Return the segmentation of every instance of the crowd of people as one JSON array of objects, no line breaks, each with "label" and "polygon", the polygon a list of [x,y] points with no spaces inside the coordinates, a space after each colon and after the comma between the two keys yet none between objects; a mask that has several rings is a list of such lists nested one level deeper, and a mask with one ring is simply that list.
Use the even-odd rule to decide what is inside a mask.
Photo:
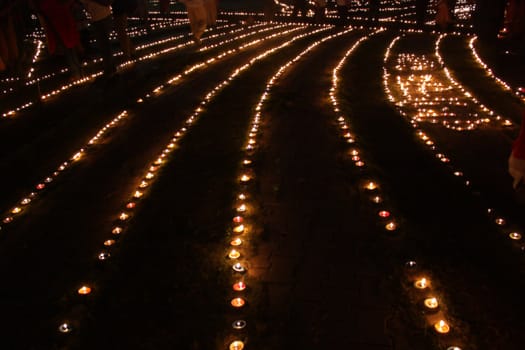
[{"label": "crowd of people", "polygon": [[[112,30],[116,31],[119,45],[125,60],[135,57],[135,47],[128,33],[128,17],[133,15],[142,19],[144,27],[148,30],[148,0],[0,0],[0,72],[6,71],[12,76],[20,76],[31,59],[31,49],[26,38],[39,27],[45,31],[46,50],[52,56],[64,59],[69,70],[71,80],[77,80],[83,76],[81,58],[88,51],[93,49],[103,58],[104,77],[112,77],[117,71],[109,35]],[[214,26],[217,19],[217,0],[179,0],[186,5],[194,39],[198,44],[206,26]],[[169,2],[159,3],[160,13],[168,12]],[[90,38],[95,38],[95,47],[91,47]]]}]

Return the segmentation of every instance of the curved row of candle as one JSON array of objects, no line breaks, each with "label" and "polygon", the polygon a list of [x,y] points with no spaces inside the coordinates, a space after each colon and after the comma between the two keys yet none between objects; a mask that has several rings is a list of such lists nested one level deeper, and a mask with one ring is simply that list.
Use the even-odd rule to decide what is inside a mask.
[{"label": "curved row of candle", "polygon": [[[277,29],[284,28],[290,26],[294,26],[294,24],[286,23],[262,29],[259,30],[255,32],[246,33],[241,35],[236,36],[232,38],[226,40],[220,43],[210,44],[211,45],[206,45],[199,49],[200,53],[214,48],[219,46],[219,45],[228,43],[241,40],[250,36],[263,33]],[[293,30],[298,30],[302,28],[298,27]],[[278,36],[279,34],[278,32],[277,34],[273,34]],[[261,25],[264,24],[263,22]]]},{"label": "curved row of candle", "polygon": [[410,260],[405,263],[405,292],[413,305],[418,311],[417,313],[423,318],[427,327],[433,329],[440,337],[437,342],[442,345],[448,350],[461,350],[466,346],[464,336],[461,332],[456,330],[459,326],[459,322],[453,320],[452,316],[447,313],[447,308],[444,302],[443,294],[437,287],[437,283],[434,283],[435,279],[429,278],[429,272],[421,270],[415,260]]},{"label": "curved row of candle", "polygon": [[476,49],[475,44],[477,40],[477,36],[473,36],[469,41],[469,46],[471,50],[472,55],[474,59],[485,71],[487,75],[496,81],[496,83],[500,85],[503,89],[511,92],[517,96],[522,102],[525,102],[525,96],[520,96],[520,91],[525,90],[525,88],[521,87],[514,88],[509,84],[504,81],[495,75],[491,68],[482,60]]},{"label": "curved row of candle", "polygon": [[[194,44],[192,40],[188,40],[187,42],[166,48],[158,50],[154,52],[146,54],[137,58],[128,60],[119,65],[119,69],[135,64],[137,62],[152,59],[162,55],[167,54],[179,49],[190,46]],[[68,90],[73,87],[83,84],[90,81],[103,74],[103,71],[98,71],[73,82],[67,83],[59,88],[43,94],[39,97],[41,101],[45,101],[52,97],[56,96],[63,92]],[[7,118],[14,117],[17,113],[30,107],[35,104],[36,101],[29,101],[7,112],[3,112],[2,117]],[[173,40],[177,40],[182,38],[186,35],[180,35]],[[160,41],[160,45],[167,40],[165,39]],[[210,40],[207,38],[202,38],[203,41]],[[224,28],[230,27],[235,25],[228,25]],[[219,27],[216,29],[224,29]]]},{"label": "curved row of candle", "polygon": [[[114,129],[120,125],[120,121],[128,115],[126,111],[122,111],[114,119],[109,122],[94,135],[88,142],[88,143],[75,153],[74,156],[60,165],[57,170],[36,185],[34,190],[18,201],[18,203],[3,216],[2,221],[3,225],[11,223],[16,219],[20,217],[26,212],[30,203],[34,202],[40,192],[48,189],[51,182],[55,183],[58,177],[73,164],[77,162],[84,157],[90,151],[91,147],[97,144],[100,140],[110,129]],[[242,50],[247,45],[241,45],[238,49],[230,50],[224,53],[220,53],[214,58],[194,64],[181,73],[167,80],[165,84],[174,85],[180,82],[181,79],[200,69],[208,67],[213,63],[215,63],[224,58]],[[153,95],[158,95],[166,85],[161,85],[154,88],[151,94],[147,94],[142,98],[137,99],[137,103],[142,103]],[[287,35],[294,30],[281,31],[279,35]],[[257,38],[255,42],[261,42]]]},{"label": "curved row of candle", "polygon": [[463,95],[472,101],[476,105],[480,107],[490,118],[494,118],[498,121],[501,121],[501,125],[508,127],[509,126],[515,126],[513,122],[508,119],[502,120],[503,118],[487,107],[483,104],[469,91],[464,87],[456,80],[455,80],[450,71],[446,66],[444,61],[440,53],[440,42],[450,34],[441,34],[436,41],[435,46],[435,56],[443,68],[444,71],[451,84],[461,91]]},{"label": "curved row of candle", "polygon": [[[391,208],[389,209],[385,199],[386,197],[381,190],[383,186],[375,180],[372,180],[370,175],[365,173],[366,164],[359,148],[356,136],[351,130],[347,117],[344,116],[339,106],[338,98],[339,90],[339,72],[345,64],[347,59],[363,41],[382,31],[381,29],[368,36],[360,39],[348,50],[333,71],[332,76],[332,85],[329,95],[335,115],[337,115],[337,124],[342,137],[348,145],[348,151],[345,152],[353,163],[362,173],[365,178],[362,182],[361,189],[366,192],[369,199],[377,213],[378,220],[387,232],[392,233],[399,230],[399,220],[394,219]],[[449,317],[445,316],[443,309],[439,304],[436,292],[430,288],[430,281],[427,277],[419,276],[412,282],[417,290],[424,290],[429,292],[423,301],[423,305],[433,313],[427,313],[426,320],[428,325],[433,327],[438,333],[443,334],[449,333],[450,329]],[[454,344],[447,349],[452,349],[461,350],[457,345],[457,340],[454,340]],[[416,264],[413,260],[407,264],[414,271]]]},{"label": "curved row of candle", "polygon": [[[234,263],[231,267],[234,273],[233,280],[233,294],[229,303],[236,312],[246,306],[248,301],[245,295],[246,286],[252,282],[253,277],[247,271],[250,255],[250,247],[247,240],[248,234],[255,231],[256,224],[254,209],[258,204],[254,202],[253,188],[250,186],[256,175],[253,166],[253,159],[257,149],[257,139],[260,135],[259,130],[265,103],[270,97],[273,87],[279,79],[292,65],[300,60],[305,55],[324,42],[348,33],[354,29],[346,29],[325,37],[314,42],[292,59],[282,65],[268,81],[258,102],[254,109],[254,115],[251,121],[247,139],[243,147],[244,156],[243,156],[241,173],[237,177],[240,187],[240,192],[236,195],[235,210],[231,230],[227,233],[228,244],[227,263]],[[247,324],[246,318],[242,316],[231,324],[232,332],[227,336],[228,350],[243,350],[247,342],[247,333],[243,331]]]},{"label": "curved row of candle", "polygon": [[[129,223],[133,217],[141,200],[147,196],[149,190],[154,183],[158,173],[169,162],[169,157],[177,147],[179,142],[190,130],[205,110],[205,106],[219,93],[233,81],[250,68],[256,63],[281,50],[289,46],[294,42],[300,39],[331,29],[331,27],[325,27],[295,36],[289,40],[279,45],[269,49],[253,58],[247,63],[237,68],[223,81],[208,92],[191,115],[184,121],[184,125],[178,130],[173,135],[166,146],[147,168],[142,178],[130,195],[122,209],[116,216],[114,221],[114,225],[111,229],[111,236],[104,240],[101,244],[105,247],[97,255],[97,260],[103,262],[108,260],[111,256],[111,249],[114,249],[118,240],[126,231],[129,227]],[[72,333],[74,320],[66,320],[58,326],[59,333]],[[86,295],[91,294],[93,288],[92,284],[84,283],[75,292],[81,295]],[[246,204],[238,207],[238,212],[243,212],[247,210]],[[235,299],[235,303],[241,304],[243,301]],[[237,266],[238,271],[242,269],[242,266]],[[236,257],[236,252],[231,255]]]},{"label": "curved row of candle", "polygon": [[[32,63],[28,71],[24,85],[29,86],[37,84],[50,79],[60,74],[63,74],[69,71],[68,67],[59,68],[58,71],[41,74],[37,77],[31,79],[36,69],[34,66],[38,59],[43,49],[44,45],[43,41],[40,39],[34,39],[36,51],[33,57]],[[153,27],[159,27],[156,29],[173,28],[179,26],[187,26],[188,20],[181,19],[176,21],[172,26],[162,26],[157,24]],[[140,30],[131,28],[127,32],[130,37],[141,37],[139,36],[151,35],[145,30]],[[88,67],[89,65],[101,62],[102,58],[96,58],[82,63],[82,67]],[[162,44],[166,42],[162,40],[149,45],[141,45],[136,47],[136,50],[139,51],[149,46]],[[113,54],[114,57],[118,57],[123,55],[122,50]],[[4,91],[3,94],[16,91],[16,90],[12,88],[8,91]],[[115,34],[111,36],[117,35]]]},{"label": "curved row of candle", "polygon": [[[475,195],[471,180],[469,180],[462,170],[453,165],[450,157],[438,149],[435,141],[423,129],[415,119],[410,117],[403,108],[403,104],[395,98],[391,90],[389,80],[390,74],[387,67],[391,55],[391,51],[401,37],[397,36],[390,44],[385,54],[383,72],[384,70],[383,81],[383,87],[389,99],[397,108],[399,114],[409,119],[410,125],[414,128],[416,136],[422,143],[426,147],[432,152],[437,160],[448,168],[453,176],[459,178],[461,183],[469,189],[473,195]],[[495,224],[499,230],[509,238],[514,246],[520,250],[525,252],[525,244],[522,239],[523,235],[517,224],[512,223],[491,206],[485,210],[489,220]]]}]

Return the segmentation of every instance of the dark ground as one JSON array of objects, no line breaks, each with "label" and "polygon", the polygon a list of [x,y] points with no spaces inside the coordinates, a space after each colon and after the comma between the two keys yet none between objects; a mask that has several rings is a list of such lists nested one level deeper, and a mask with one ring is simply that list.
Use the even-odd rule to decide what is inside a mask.
[{"label": "dark ground", "polygon": [[[325,33],[301,39],[254,64],[215,96],[180,141],[139,204],[107,262],[96,260],[120,213],[147,169],[207,93],[239,67],[262,52],[314,27],[268,40],[184,77],[182,81],[140,104],[135,101],[192,64],[217,55],[224,46],[201,53],[190,47],[134,66],[108,85],[100,82],[83,85],[0,123],[1,208],[5,211],[87,142],[94,133],[124,108],[130,116],[79,162],[53,182],[19,219],[3,227],[0,242],[0,295],[3,345],[10,349],[169,349],[227,349],[230,341],[241,338],[250,349],[325,349],[333,347],[369,350],[390,349],[445,349],[454,343],[465,349],[522,349],[525,344],[523,244],[506,238],[511,227],[523,231],[524,210],[515,203],[505,161],[518,128],[489,128],[463,134],[430,125],[422,126],[475,184],[468,188],[417,139],[414,130],[385,97],[382,82],[383,53],[397,33],[391,29],[362,42],[340,71],[340,113],[335,113],[329,99],[332,70],[355,41],[370,31],[361,29],[326,42],[292,65],[273,87],[262,111],[262,123],[251,170],[255,178],[246,189],[237,182],[250,121],[268,79],[283,65]],[[443,58],[458,79],[486,105],[519,124],[523,104],[491,82],[472,60],[465,35],[448,37],[442,44]],[[238,278],[226,257],[238,192],[248,192],[250,208],[241,259],[249,266],[245,276],[247,306],[241,310],[230,310],[231,286]],[[450,335],[436,335],[421,304],[426,292],[415,292],[411,282],[424,274],[432,280],[432,293],[442,302],[440,311],[452,323]],[[504,54],[505,49],[479,43],[479,52],[504,80],[523,87],[523,62]],[[435,34],[407,34],[398,47],[421,53],[432,52]],[[344,141],[336,119],[344,114],[357,141],[353,146]],[[362,187],[370,178],[379,181],[383,204],[371,203],[371,193]],[[384,230],[385,220],[377,217],[380,210],[389,210],[400,228],[392,233]],[[513,225],[501,227],[485,212],[489,205]],[[358,148],[366,167],[356,168],[348,153]],[[244,331],[231,330],[231,321],[243,317],[249,324]],[[76,291],[84,282],[94,288],[91,296],[77,296]],[[74,326],[72,334],[60,334],[56,327],[66,320]],[[414,259],[419,267],[407,270],[405,262]],[[186,34],[187,27],[173,32]],[[224,47],[237,48],[238,41]]]}]

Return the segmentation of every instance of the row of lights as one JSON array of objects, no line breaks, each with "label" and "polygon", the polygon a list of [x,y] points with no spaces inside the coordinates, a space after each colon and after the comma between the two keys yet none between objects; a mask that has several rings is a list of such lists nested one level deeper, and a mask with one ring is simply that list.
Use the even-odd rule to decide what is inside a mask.
[{"label": "row of lights", "polygon": [[[33,39],[36,46],[36,50],[32,61],[32,65],[29,70],[26,78],[27,80],[24,84],[25,86],[29,86],[37,84],[54,77],[58,74],[66,73],[70,69],[66,68],[62,68],[57,72],[43,74],[35,78],[31,79],[32,76],[35,70],[33,66],[37,61],[44,46],[43,41],[39,39]],[[127,30],[128,34],[132,37],[136,37],[141,36],[148,34],[145,31],[132,28]],[[172,27],[181,26],[187,24],[188,20],[177,20],[175,24],[170,26],[155,25],[161,29],[168,27]],[[91,64],[94,64],[103,60],[100,58],[91,60]],[[14,91],[16,91],[12,88],[8,90],[10,91],[4,90],[3,94]],[[114,54],[115,57],[123,55],[122,51]],[[84,62],[83,67],[88,66],[88,62]],[[144,47],[140,46],[135,49],[139,50]],[[14,80],[11,81],[20,80],[18,79]]]},{"label": "row of lights", "polygon": [[[360,169],[364,169],[365,165],[361,152],[357,146],[357,141],[355,136],[351,131],[346,117],[342,116],[337,99],[339,78],[338,73],[343,66],[346,60],[359,45],[363,41],[369,38],[365,36],[353,45],[346,53],[333,72],[332,79],[332,87],[330,90],[330,98],[334,111],[338,116],[337,121],[342,137],[350,146],[348,154],[355,166]],[[386,230],[392,232],[399,228],[395,220],[392,218],[391,211],[385,209],[384,197],[380,192],[381,185],[377,182],[372,180],[366,180],[361,187],[370,194],[369,197],[372,203],[380,207],[377,211],[378,219],[381,220]],[[436,297],[436,293],[432,292],[423,300],[423,304],[427,310],[433,312],[427,314],[427,323],[432,326],[437,333],[442,334],[450,333],[450,325],[442,310]],[[431,291],[430,286],[430,280],[426,277],[420,277],[412,282],[414,287],[419,290]],[[409,261],[406,265],[413,269],[416,265],[416,261]],[[451,350],[461,350],[458,346],[454,345],[447,348]],[[371,34],[373,35],[383,31],[379,30]]]},{"label": "row of lights", "polygon": [[[471,181],[467,179],[463,172],[451,165],[451,159],[446,155],[438,150],[436,143],[419,125],[417,120],[410,118],[410,125],[415,129],[417,138],[433,153],[435,157],[441,164],[445,164],[450,170],[454,176],[460,179],[467,188],[471,189],[472,185]],[[490,221],[504,233],[518,249],[525,252],[525,246],[522,240],[523,236],[521,232],[516,228],[517,226],[508,222],[506,218],[500,215],[492,208],[487,208],[486,213]],[[390,44],[385,54],[384,61],[384,77],[383,82],[385,91],[388,96],[390,101],[396,105],[399,113],[408,118],[407,112],[401,107],[405,106],[397,100],[391,92],[389,80],[390,75],[387,67],[391,55],[391,51],[401,37],[397,36]]]},{"label": "row of lights", "polygon": [[469,46],[471,50],[473,56],[475,60],[485,71],[487,75],[493,79],[504,89],[513,93],[520,98],[522,102],[525,102],[525,95],[521,95],[525,89],[522,87],[514,88],[508,83],[507,83],[495,75],[491,68],[482,60],[478,53],[476,49],[475,44],[477,40],[477,36],[473,36],[469,42]]},{"label": "row of lights", "polygon": [[[109,122],[94,135],[88,142],[88,143],[79,150],[71,157],[60,165],[54,172],[36,185],[33,191],[19,200],[17,205],[11,209],[2,219],[3,225],[11,223],[27,211],[29,203],[33,202],[43,190],[48,189],[50,183],[55,183],[58,177],[73,164],[84,158],[87,153],[94,145],[98,144],[101,139],[110,130],[112,130],[121,125],[120,121],[128,116],[128,111],[121,111],[114,119]],[[179,82],[184,77],[199,69],[206,67],[215,62],[243,49],[248,45],[244,45],[235,50],[231,50],[225,53],[221,53],[215,57],[204,62],[200,62],[188,68],[182,73],[168,80],[166,84],[173,85]],[[137,103],[142,103],[147,98],[160,93],[164,87],[164,84],[153,89],[152,93],[147,95],[143,98],[138,98]],[[287,35],[290,31],[283,31],[281,35]]]},{"label": "row of lights", "polygon": [[[419,128],[417,121],[411,119],[411,126],[416,129],[416,135],[430,150],[434,151],[436,157],[441,163],[448,164],[456,177],[465,179],[463,172],[453,168],[450,164],[450,159],[445,155],[437,150],[435,142],[423,130]],[[398,112],[405,117],[407,116],[406,112],[402,109],[403,105],[397,101],[391,91],[388,79],[390,75],[387,68],[393,47],[399,41],[401,37],[397,36],[390,44],[385,54],[384,61],[384,77],[383,81],[385,91],[389,97],[390,101],[394,103],[398,108]],[[450,325],[446,320],[447,318],[440,314],[432,313],[426,317],[428,322],[434,322],[434,328],[439,333],[448,333],[450,330]],[[429,290],[430,280],[426,277],[420,276],[412,280],[414,289],[425,291]],[[495,216],[494,209],[488,209],[487,212],[491,217],[495,224],[501,227],[505,227],[508,223],[503,217]],[[424,306],[428,309],[432,310],[436,309],[439,305],[435,296],[429,295],[424,301]],[[508,233],[509,238],[514,241],[519,241],[522,237],[521,233],[513,231]],[[413,261],[409,261],[406,266],[413,269],[417,264]],[[472,183],[468,180],[464,180],[465,186],[470,187]],[[452,346],[447,349],[454,350],[461,349],[456,346]]]},{"label": "row of lights", "polygon": [[[295,57],[280,67],[276,73],[269,79],[255,109],[255,113],[250,124],[247,140],[243,148],[244,155],[242,163],[243,169],[237,178],[241,186],[241,192],[236,196],[235,211],[232,230],[228,235],[229,244],[227,260],[233,263],[232,268],[234,272],[233,297],[229,303],[234,310],[242,309],[247,303],[244,293],[250,276],[246,267],[249,263],[249,250],[246,244],[247,233],[253,232],[255,226],[253,222],[254,208],[258,205],[248,200],[256,196],[248,192],[255,176],[255,172],[252,167],[254,155],[257,147],[257,138],[260,134],[259,130],[265,101],[269,99],[272,88],[283,74],[295,63],[305,55],[324,42],[348,33],[353,29],[348,29],[326,36],[310,45]],[[245,328],[247,324],[246,320],[238,319],[232,323],[233,333],[229,338],[228,350],[244,350],[247,339],[245,334],[238,332]]]},{"label": "row of lights", "polygon": [[[232,72],[229,77],[209,91],[188,119],[184,122],[184,126],[174,133],[168,144],[149,166],[144,175],[124,205],[124,207],[115,218],[115,223],[111,230],[111,236],[103,242],[104,250],[98,253],[97,258],[100,261],[105,261],[111,257],[111,249],[116,245],[118,238],[122,236],[128,226],[129,222],[134,215],[139,202],[148,194],[148,189],[151,188],[160,169],[166,165],[172,152],[177,148],[177,144],[188,132],[205,110],[205,106],[221,91],[244,72],[248,70],[255,63],[264,59],[270,55],[289,46],[294,42],[305,37],[313,35],[331,28],[322,28],[298,35],[280,45],[267,50],[263,53],[253,58],[246,64],[239,67]],[[60,333],[70,333],[73,329],[72,322],[66,321],[57,326]],[[77,289],[76,293],[80,295],[90,295],[94,288],[88,284],[84,284]],[[232,306],[242,307],[245,301],[241,298],[235,298],[231,302]],[[240,204],[237,208],[238,213],[245,213],[248,209],[246,204]],[[233,266],[236,271],[241,272],[245,271],[244,266],[238,263]],[[233,326],[239,329],[243,329],[245,324],[240,320],[235,322]],[[234,288],[239,291],[243,290],[247,287],[242,283],[236,283]],[[229,257],[240,257],[240,253],[230,250]],[[244,231],[245,227],[237,227],[235,232],[240,233]],[[241,181],[245,183],[251,179],[241,175]],[[234,221],[242,222],[242,219],[234,219]],[[240,197],[239,200],[245,200],[247,197]],[[232,348],[238,350],[243,348]]]},{"label": "row of lights", "polygon": [[[131,65],[137,62],[154,58],[188,46],[193,45],[193,41],[187,41],[187,42],[144,55],[138,58],[129,60],[123,63],[118,67],[122,68]],[[90,75],[70,83],[64,85],[59,88],[40,96],[40,100],[44,101],[65,91],[73,87],[86,83],[103,74],[101,70]],[[16,108],[3,113],[2,117],[6,118],[9,117],[13,117],[19,112],[28,108],[34,104],[34,101],[29,101]],[[162,40],[156,41],[156,45],[166,42],[166,38]],[[176,36],[176,40],[184,37],[184,35],[180,36]],[[221,27],[216,29],[222,29]]]},{"label": "row of lights", "polygon": [[510,120],[506,119],[502,121],[502,117],[498,115],[480,102],[480,101],[475,98],[473,94],[464,87],[457,81],[454,79],[450,71],[446,66],[442,57],[439,51],[441,42],[449,34],[441,34],[436,41],[435,46],[435,55],[438,61],[443,68],[443,70],[452,85],[456,88],[463,93],[463,95],[469,99],[485,113],[487,114],[490,119],[494,118],[498,121],[501,121],[501,125],[506,127],[514,125]]},{"label": "row of lights", "polygon": [[[337,120],[338,127],[342,137],[349,146],[348,155],[356,167],[361,170],[365,169],[366,165],[362,156],[361,151],[358,147],[355,134],[351,130],[346,117],[342,115],[337,98],[339,88],[338,84],[339,80],[339,72],[344,65],[347,59],[361,43],[373,35],[380,33],[384,29],[380,29],[368,36],[360,39],[349,49],[333,71],[332,78],[332,85],[329,96],[333,107],[334,113],[338,115]],[[429,277],[420,276],[415,278],[412,274],[410,277],[413,289],[418,292],[417,299],[419,303],[421,290],[426,293],[422,303],[427,311],[426,316],[427,324],[432,327],[439,334],[446,334],[450,332],[451,326],[436,295],[436,291],[432,290]],[[378,218],[387,232],[393,232],[399,229],[399,223],[392,217],[391,210],[386,209],[385,197],[381,192],[382,185],[376,181],[372,180],[367,176],[367,180],[362,183],[362,190],[367,191],[367,196],[374,205]],[[413,272],[417,264],[415,261],[410,261],[405,264]],[[462,350],[457,345],[453,345],[446,348],[449,350]],[[387,50],[387,56],[391,55],[390,54],[391,45]],[[414,290],[409,292],[413,294]],[[449,343],[452,341],[447,339]]]}]

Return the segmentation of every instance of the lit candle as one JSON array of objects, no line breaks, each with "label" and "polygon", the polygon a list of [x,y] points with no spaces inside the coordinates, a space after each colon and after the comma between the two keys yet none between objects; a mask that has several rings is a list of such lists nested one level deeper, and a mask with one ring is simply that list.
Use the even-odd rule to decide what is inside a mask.
[{"label": "lit candle", "polygon": [[242,240],[239,238],[237,238],[233,240],[229,243],[233,246],[240,246],[242,244]]},{"label": "lit candle", "polygon": [[239,272],[245,272],[246,270],[244,266],[240,263],[237,263],[232,266],[232,267],[234,271]]},{"label": "lit candle", "polygon": [[126,204],[126,208],[131,209],[133,209],[136,205],[136,203],[134,202],[130,202]]},{"label": "lit candle", "polygon": [[232,328],[238,330],[242,329],[246,327],[246,321],[242,320],[237,320],[232,323]]},{"label": "lit candle", "polygon": [[449,332],[450,330],[450,326],[444,320],[440,320],[440,321],[434,324],[434,327],[437,332],[440,333],[444,334]]},{"label": "lit candle", "polygon": [[417,265],[416,261],[410,260],[411,261],[407,261],[405,264],[405,266],[410,267],[408,268],[413,268],[417,266]]},{"label": "lit candle", "polygon": [[119,219],[123,221],[124,221],[129,218],[129,215],[126,213],[122,213],[119,215]]},{"label": "lit candle", "polygon": [[238,223],[239,223],[243,222],[243,218],[240,216],[236,216],[233,218],[233,222]]},{"label": "lit candle", "polygon": [[389,223],[385,225],[385,229],[389,231],[393,231],[396,230],[397,226],[396,223],[392,222],[389,222]]},{"label": "lit candle", "polygon": [[23,210],[19,207],[14,207],[16,208],[13,208],[11,212],[13,213],[11,214],[17,214],[21,212]]},{"label": "lit candle", "polygon": [[243,182],[247,182],[251,179],[250,178],[248,175],[244,174],[243,176],[242,174],[241,181]]},{"label": "lit candle", "polygon": [[104,240],[104,245],[107,246],[113,246],[111,245],[115,244],[115,240],[110,239],[105,241]]},{"label": "lit candle", "polygon": [[120,235],[118,234],[122,233],[123,229],[122,228],[117,226],[118,227],[114,227],[112,230],[112,233],[115,235]]},{"label": "lit candle", "polygon": [[231,300],[231,305],[234,307],[239,308],[244,306],[245,304],[245,300],[242,298],[238,297]]},{"label": "lit candle", "polygon": [[415,287],[419,289],[424,289],[428,287],[428,280],[425,278],[421,278],[421,279],[416,281],[414,284]]},{"label": "lit candle", "polygon": [[62,323],[64,324],[59,325],[58,330],[62,333],[68,333],[72,331],[72,327],[67,323]]},{"label": "lit candle", "polygon": [[82,287],[78,289],[78,294],[82,295],[86,295],[91,293],[91,288],[88,286],[82,286]]},{"label": "lit candle", "polygon": [[362,167],[366,164],[362,161],[358,161],[354,164],[358,167]]},{"label": "lit candle", "polygon": [[239,340],[236,340],[232,342],[229,347],[229,350],[243,350],[244,346],[244,344],[243,342]]},{"label": "lit candle", "polygon": [[432,309],[436,309],[439,305],[437,299],[434,297],[430,297],[432,298],[427,298],[424,300],[424,304],[427,308]]},{"label": "lit candle", "polygon": [[234,227],[233,231],[236,233],[240,233],[244,232],[245,228],[244,225],[240,224],[242,225],[238,225]]},{"label": "lit candle", "polygon": [[517,232],[513,232],[509,234],[509,237],[513,240],[520,240],[522,237],[523,236],[519,233]]},{"label": "lit candle", "polygon": [[233,290],[236,291],[242,291],[246,289],[246,284],[244,282],[240,281],[236,283],[233,286]]},{"label": "lit candle", "polygon": [[242,193],[238,195],[238,199],[243,200],[244,200],[246,199],[246,195],[243,193]]},{"label": "lit candle", "polygon": [[111,255],[107,252],[102,252],[98,254],[98,259],[103,261],[104,260],[108,259],[110,256]]},{"label": "lit candle", "polygon": [[377,204],[381,203],[382,202],[382,198],[379,196],[375,196],[373,197],[372,198],[372,202],[376,203]]},{"label": "lit candle", "polygon": [[247,205],[244,204],[240,205],[237,209],[238,212],[245,212],[246,210],[246,206]]},{"label": "lit candle", "polygon": [[375,190],[377,187],[376,183],[375,183],[372,181],[370,181],[370,183],[369,181],[365,187],[366,189],[371,190]]},{"label": "lit candle", "polygon": [[232,249],[229,254],[228,253],[229,258],[234,259],[236,259],[240,257],[240,253],[237,250],[233,249]]},{"label": "lit candle", "polygon": [[143,195],[143,193],[139,191],[135,191],[133,196],[136,198],[141,198]]},{"label": "lit candle", "polygon": [[495,221],[496,224],[500,226],[502,226],[506,224],[506,220],[503,218],[496,218]]},{"label": "lit candle", "polygon": [[382,211],[381,211],[377,214],[381,217],[386,218],[390,216],[390,212],[384,210]]}]

